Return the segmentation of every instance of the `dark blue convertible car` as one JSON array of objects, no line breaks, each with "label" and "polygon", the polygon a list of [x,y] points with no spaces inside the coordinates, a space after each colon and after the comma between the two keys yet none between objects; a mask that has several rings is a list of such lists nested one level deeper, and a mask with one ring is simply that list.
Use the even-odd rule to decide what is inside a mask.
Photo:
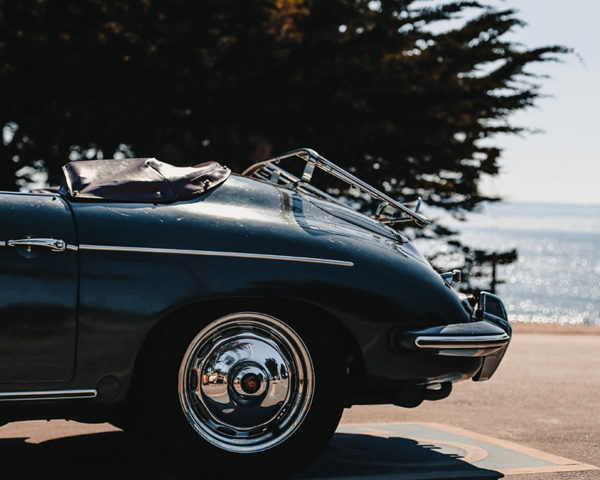
[{"label": "dark blue convertible car", "polygon": [[[325,446],[337,426],[344,406],[385,403],[409,407],[448,396],[455,381],[490,379],[510,342],[511,330],[502,301],[485,291],[476,298],[457,293],[452,287],[460,271],[439,275],[398,229],[401,225],[424,226],[430,222],[414,208],[396,201],[309,149],[301,149],[255,164],[239,176],[215,162],[186,168],[174,167],[152,159],[96,160],[67,163],[62,187],[37,193],[0,192],[0,421],[65,417],[88,422],[110,421],[133,433],[135,438],[192,470],[201,458],[224,462],[228,474],[269,471],[271,475],[286,475],[312,459]],[[339,192],[355,191],[358,197],[376,201],[370,217],[348,206],[352,198],[331,194],[336,188],[319,188],[312,177],[318,172],[332,176]]]}]

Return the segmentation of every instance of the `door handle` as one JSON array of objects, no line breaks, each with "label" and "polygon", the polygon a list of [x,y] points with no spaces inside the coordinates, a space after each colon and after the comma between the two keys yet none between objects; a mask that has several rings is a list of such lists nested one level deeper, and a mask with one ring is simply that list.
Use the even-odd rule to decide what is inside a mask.
[{"label": "door handle", "polygon": [[41,247],[50,248],[54,252],[62,252],[66,250],[66,245],[65,241],[59,239],[45,238],[28,238],[24,239],[8,240],[6,243],[7,246],[24,246],[28,248],[26,249],[30,252],[32,247]]}]

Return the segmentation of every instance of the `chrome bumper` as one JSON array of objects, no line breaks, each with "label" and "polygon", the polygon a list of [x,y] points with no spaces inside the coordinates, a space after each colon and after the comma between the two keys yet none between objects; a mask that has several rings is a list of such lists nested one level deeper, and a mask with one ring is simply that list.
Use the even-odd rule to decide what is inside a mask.
[{"label": "chrome bumper", "polygon": [[438,349],[440,355],[457,356],[483,356],[492,351],[505,346],[510,339],[509,335],[505,333],[495,335],[465,336],[419,336],[415,338],[414,343],[416,347],[424,349]]},{"label": "chrome bumper", "polygon": [[399,332],[395,337],[395,344],[405,348],[429,351],[440,356],[463,357],[483,357],[482,366],[472,379],[476,381],[487,380],[493,375],[503,357],[511,338],[512,330],[502,301],[496,296],[483,291],[474,314],[473,322],[447,325],[427,328],[419,330]]}]

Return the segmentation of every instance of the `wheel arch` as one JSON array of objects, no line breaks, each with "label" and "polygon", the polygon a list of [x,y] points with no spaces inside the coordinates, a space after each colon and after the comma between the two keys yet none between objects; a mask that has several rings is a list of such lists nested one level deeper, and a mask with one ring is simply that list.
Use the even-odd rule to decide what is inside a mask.
[{"label": "wheel arch", "polygon": [[[135,393],[137,384],[135,380],[140,378],[140,373],[145,363],[145,357],[149,355],[160,340],[173,326],[174,322],[191,321],[199,316],[210,319],[215,319],[227,314],[242,311],[254,311],[281,317],[292,314],[296,319],[300,316],[309,316],[311,321],[320,320],[314,324],[330,335],[334,335],[338,338],[344,357],[344,361],[347,367],[349,385],[361,385],[366,377],[364,359],[360,348],[356,339],[347,326],[331,312],[319,306],[301,300],[275,297],[253,297],[251,298],[228,298],[205,300],[194,302],[170,312],[154,324],[146,336],[137,354],[132,374],[129,391],[127,395],[130,399]],[[347,406],[350,406],[350,399],[347,399]]]}]

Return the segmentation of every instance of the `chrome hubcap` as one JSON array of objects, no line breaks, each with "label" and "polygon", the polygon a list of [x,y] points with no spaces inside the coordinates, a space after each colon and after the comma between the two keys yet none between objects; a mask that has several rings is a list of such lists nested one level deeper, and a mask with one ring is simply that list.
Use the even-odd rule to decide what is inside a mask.
[{"label": "chrome hubcap", "polygon": [[179,399],[186,417],[192,427],[205,439],[215,446],[230,451],[251,453],[269,449],[281,443],[297,429],[308,413],[314,391],[314,373],[312,363],[306,347],[298,335],[288,325],[273,317],[256,313],[240,313],[221,318],[204,328],[193,340],[187,350],[182,361],[179,374]]}]

